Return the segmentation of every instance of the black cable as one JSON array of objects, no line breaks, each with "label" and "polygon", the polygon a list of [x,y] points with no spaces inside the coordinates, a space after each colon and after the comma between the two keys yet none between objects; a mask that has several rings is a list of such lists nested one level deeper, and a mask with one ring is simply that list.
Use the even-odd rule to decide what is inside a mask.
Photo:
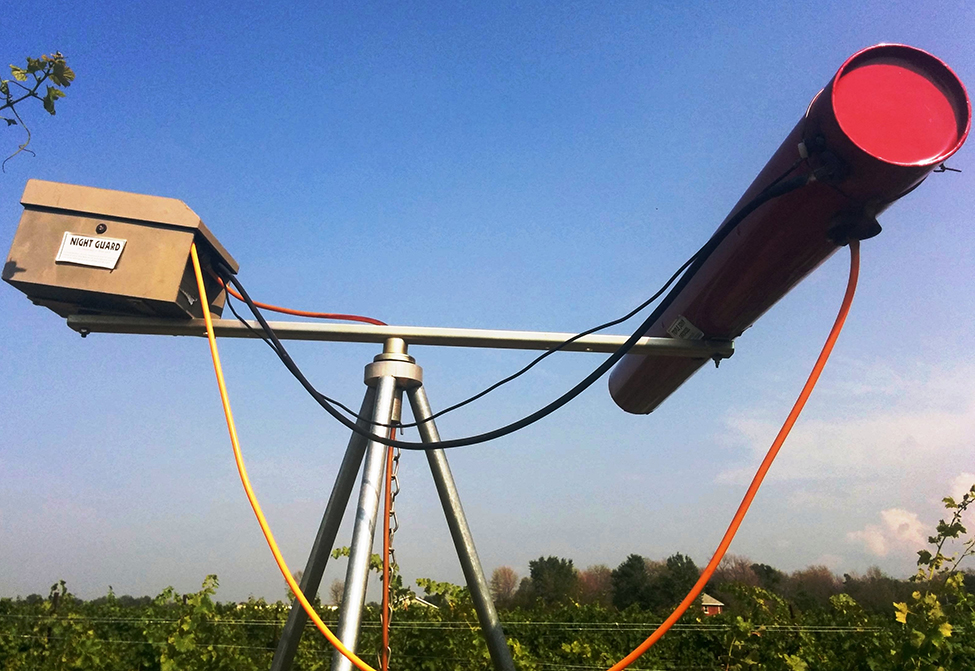
[{"label": "black cable", "polygon": [[633,347],[671,304],[721,242],[749,215],[766,202],[799,188],[816,178],[810,173],[774,183],[759,194],[732,216],[693,257],[693,262],[670,292],[620,348],[581,381],[559,397],[540,409],[518,420],[496,429],[464,438],[428,443],[420,443],[390,439],[367,431],[340,413],[329,399],[316,390],[299,369],[236,277],[223,268],[224,275],[237,289],[274,346],[281,361],[324,410],[348,429],[366,438],[388,446],[414,450],[443,449],[473,445],[496,439],[518,431],[542,419],[577,397],[603,375]]},{"label": "black cable", "polygon": [[[544,352],[518,371],[492,385],[480,392],[462,401],[441,410],[431,415],[426,421],[435,419],[478,400],[492,391],[512,381],[527,372],[547,357],[561,350],[568,345],[585,336],[625,322],[654,302],[696,258],[696,252],[674,273],[656,293],[625,315],[574,335],[560,344]],[[796,169],[805,159],[801,156],[787,169],[768,185],[765,190],[770,189],[778,184]],[[390,427],[391,425],[379,423],[360,417],[355,418],[361,421],[365,421],[374,426]],[[399,424],[399,428],[409,428],[418,426],[419,422]]]},{"label": "black cable", "polygon": [[[240,323],[262,340],[280,357],[282,355],[275,345],[270,341],[264,333],[258,331],[239,315],[233,305],[231,294],[227,291],[225,303]],[[321,394],[323,399],[343,410],[351,416],[359,419],[357,412],[353,410],[348,406],[341,402],[325,395]],[[386,427],[393,426],[374,422],[369,422],[372,424]]]},{"label": "black cable", "polygon": [[803,163],[807,159],[800,156],[793,164],[778,177],[765,187],[764,191],[771,189],[777,185]]},{"label": "black cable", "polygon": [[[448,413],[465,406],[481,398],[496,389],[512,381],[527,372],[547,357],[563,349],[568,345],[583,337],[627,321],[658,299],[687,267],[693,262],[697,254],[690,257],[667,281],[656,293],[622,317],[618,318],[581,332],[571,337],[560,344],[544,352],[518,371],[466,399],[432,414],[426,421],[436,419]],[[805,159],[800,157],[786,170],[768,185],[767,190],[778,184],[796,169]],[[361,421],[365,421],[374,426],[391,427],[391,425],[379,423],[360,417],[355,417]],[[409,428],[418,426],[419,422],[399,424],[399,428]]]},{"label": "black cable", "polygon": [[[685,269],[695,260],[697,253],[694,254],[674,273],[656,293],[632,310],[623,316],[574,335],[558,345],[547,350],[516,372],[466,399],[432,414],[426,421],[434,420],[448,413],[465,406],[479,399],[498,388],[512,381],[527,372],[547,357],[563,349],[570,344],[586,336],[603,330],[627,321],[650,305],[662,295]],[[800,157],[785,171],[765,188],[770,189],[778,184],[797,168],[805,159]],[[400,428],[409,428],[418,426],[419,422],[396,424]],[[369,422],[373,426],[391,427],[392,426],[357,417],[357,419]]]},{"label": "black cable", "polygon": [[[567,346],[581,338],[627,321],[647,307],[663,294],[677,278],[693,261],[696,256],[691,256],[665,283],[656,293],[625,315],[578,333],[544,352],[519,370],[466,399],[433,414],[424,421],[433,420],[482,398],[489,393],[523,375],[547,357],[562,350]],[[347,405],[323,395],[327,400],[345,411],[358,421],[385,428],[395,427],[400,429],[418,427],[419,422],[391,424],[376,422],[360,416]],[[233,306],[230,293],[227,293],[226,304],[240,323],[262,340],[276,353],[280,355],[277,349],[264,334],[258,331],[239,315]]]},{"label": "black cable", "polygon": [[[628,320],[659,298],[677,278],[693,261],[696,256],[692,256],[677,270],[657,292],[638,306],[623,316],[576,334],[557,345],[547,350],[518,371],[466,399],[432,414],[426,421],[432,420],[469,404],[481,398],[499,387],[512,381],[527,372],[547,357],[563,349],[570,344],[586,336],[616,325]],[[398,428],[408,428],[418,426],[419,422],[404,424],[399,424]]]},{"label": "black cable", "polygon": [[[570,344],[583,337],[627,321],[655,301],[696,258],[696,253],[684,263],[656,293],[625,315],[574,335],[558,345],[545,351],[519,370],[466,399],[432,414],[425,421],[433,420],[476,401],[489,393],[523,375],[547,357],[563,349]],[[358,421],[385,428],[391,428],[395,425],[373,421],[360,416],[347,405],[323,395],[329,401],[343,410]],[[278,354],[277,350],[264,334],[260,334],[235,311],[229,292],[226,301],[231,311],[241,324],[257,335]],[[768,186],[769,189],[780,182],[799,166],[806,159],[800,158]],[[419,422],[395,424],[401,429],[417,427]]]},{"label": "black cable", "polygon": [[[547,357],[562,350],[567,346],[581,338],[627,321],[654,302],[696,258],[696,253],[686,261],[656,293],[622,317],[609,321],[576,334],[554,347],[550,348],[514,373],[466,399],[432,414],[425,421],[434,420],[478,400],[493,391],[523,375]],[[323,395],[326,399],[346,412],[350,417],[373,426],[385,428],[397,427],[401,429],[410,428],[419,426],[419,422],[392,424],[377,422],[365,417],[361,417],[347,405]],[[801,157],[768,185],[767,190],[778,184],[796,169],[805,159]],[[256,330],[237,313],[232,304],[230,294],[227,294],[227,304],[239,322],[257,335]],[[258,334],[276,353],[278,351],[263,334]]]},{"label": "black cable", "polygon": [[247,321],[243,319],[233,306],[231,294],[227,291],[225,302],[226,305],[239,322],[258,337],[277,354],[278,350],[265,334],[254,329]]}]

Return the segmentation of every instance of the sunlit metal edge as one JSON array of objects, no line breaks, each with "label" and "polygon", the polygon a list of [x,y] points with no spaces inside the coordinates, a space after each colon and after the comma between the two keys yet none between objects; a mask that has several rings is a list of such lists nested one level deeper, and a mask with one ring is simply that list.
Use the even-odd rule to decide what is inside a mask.
[{"label": "sunlit metal edge", "polygon": [[[546,350],[558,345],[574,335],[570,333],[409,326],[377,326],[365,324],[343,324],[275,321],[269,323],[281,340],[293,340],[366,343],[383,343],[387,338],[398,337],[413,345],[532,350]],[[109,316],[75,315],[67,318],[67,326],[81,334],[102,333],[161,335],[206,337],[203,319],[183,320]],[[695,358],[729,358],[734,352],[733,341],[711,340],[696,341],[644,336],[632,349],[632,353]],[[615,352],[629,336],[592,334],[564,346],[563,351],[603,353]],[[260,328],[256,321],[249,321],[250,328],[233,319],[214,319],[214,329],[217,336],[227,338],[257,338]]]}]

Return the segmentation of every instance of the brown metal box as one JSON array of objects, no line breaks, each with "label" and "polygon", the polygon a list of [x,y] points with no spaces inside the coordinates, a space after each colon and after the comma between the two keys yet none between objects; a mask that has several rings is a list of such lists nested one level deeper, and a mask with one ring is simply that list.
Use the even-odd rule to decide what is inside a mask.
[{"label": "brown metal box", "polygon": [[196,282],[190,258],[190,244],[196,241],[212,313],[221,314],[227,295],[209,270],[220,262],[236,274],[239,266],[192,210],[181,200],[29,179],[21,201],[25,208],[1,278],[26,294],[34,303],[45,306],[64,317],[74,314],[117,314],[183,318],[202,317]]}]

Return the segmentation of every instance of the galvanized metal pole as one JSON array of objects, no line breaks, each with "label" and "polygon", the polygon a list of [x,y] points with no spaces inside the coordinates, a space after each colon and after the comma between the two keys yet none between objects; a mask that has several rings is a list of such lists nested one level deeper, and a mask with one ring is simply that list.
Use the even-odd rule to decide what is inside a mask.
[{"label": "galvanized metal pole", "polygon": [[[427,457],[444,511],[448,525],[491,657],[497,671],[514,671],[514,665],[476,550],[473,540],[445,454],[443,449],[426,450]],[[407,390],[413,414],[423,441],[427,443],[440,442],[439,433],[433,420],[426,421],[432,414],[423,386]]]},{"label": "galvanized metal pole", "polygon": [[[369,441],[366,447],[366,453],[345,583],[345,589],[336,634],[343,644],[352,651],[356,650],[366,592],[370,559],[382,488],[382,476],[385,465],[386,446],[376,441]],[[371,420],[378,424],[389,424],[393,416],[393,408],[398,391],[397,378],[391,375],[384,375],[375,380],[375,402]],[[351,662],[337,650],[333,650],[332,671],[352,671]],[[386,428],[381,435],[388,436],[390,431]]]},{"label": "galvanized metal pole", "polygon": [[[322,576],[328,560],[366,449],[366,438],[358,433],[353,433],[327,503],[323,517],[300,582],[301,590],[311,599],[319,590]],[[284,627],[272,661],[271,671],[290,671],[308,616],[297,599],[293,602],[288,619]],[[375,389],[368,386],[359,413],[361,418],[372,416],[376,397]],[[363,418],[356,423],[363,428],[368,428],[368,422]]]}]

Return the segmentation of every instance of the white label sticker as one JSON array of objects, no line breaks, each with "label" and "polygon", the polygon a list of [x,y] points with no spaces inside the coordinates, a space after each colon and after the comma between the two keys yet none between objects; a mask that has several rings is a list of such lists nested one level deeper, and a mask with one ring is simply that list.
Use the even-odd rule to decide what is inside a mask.
[{"label": "white label sticker", "polygon": [[674,338],[693,340],[700,340],[704,337],[704,333],[698,329],[685,317],[681,314],[666,332]]},{"label": "white label sticker", "polygon": [[70,263],[113,270],[116,266],[127,240],[101,237],[92,237],[65,232],[55,260],[57,262]]}]

